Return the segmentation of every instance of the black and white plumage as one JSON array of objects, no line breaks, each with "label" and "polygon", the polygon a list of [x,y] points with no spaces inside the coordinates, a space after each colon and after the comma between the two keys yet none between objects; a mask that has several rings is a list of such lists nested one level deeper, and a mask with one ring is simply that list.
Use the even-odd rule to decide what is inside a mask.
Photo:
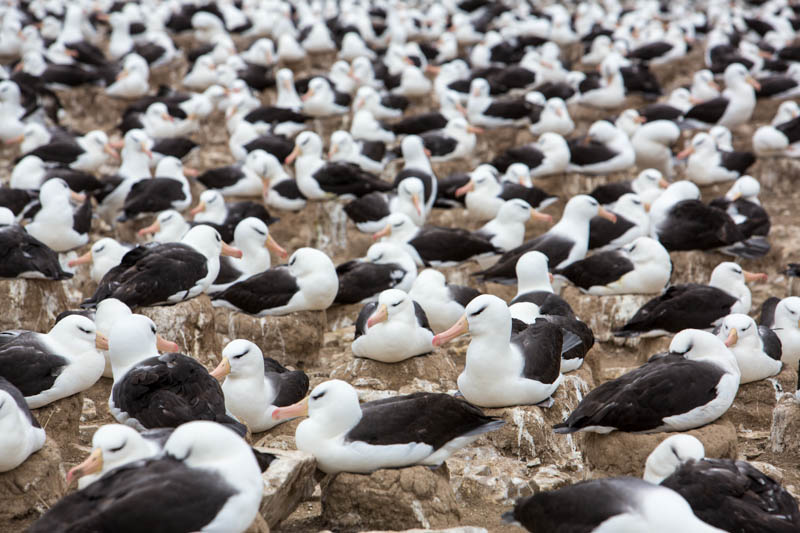
[{"label": "black and white plumage", "polygon": [[[54,178],[44,183],[40,190],[39,197],[41,208],[35,215],[32,222],[25,227],[28,233],[52,249],[57,252],[65,252],[87,244],[91,227],[92,209],[91,198],[72,192],[64,180]],[[71,200],[84,203],[77,210],[72,207]]]},{"label": "black and white plumage", "polygon": [[116,220],[121,221],[126,221],[143,214],[156,213],[170,209],[182,211],[190,205],[192,200],[189,183],[184,174],[183,163],[177,158],[168,155],[160,161],[157,167],[155,177],[139,181],[133,184],[124,201],[121,214]]},{"label": "black and white plumage", "polygon": [[672,489],[686,499],[697,516],[708,524],[726,531],[740,531],[744,533],[754,533],[762,531],[773,531],[777,533],[789,533],[800,528],[800,511],[794,498],[780,484],[745,461],[726,459],[706,458],[703,444],[696,437],[682,434],[669,437],[660,443],[647,458],[644,479]]},{"label": "black and white plumage", "polygon": [[[507,200],[518,199],[525,201],[534,209],[542,209],[559,200],[556,196],[550,194],[538,187],[533,186],[529,187],[521,184],[508,181],[499,182],[495,175],[496,171],[491,165],[481,164],[470,175],[470,181],[455,191],[456,197],[464,196],[468,215],[477,220],[488,220],[494,218]],[[514,165],[510,165],[509,171],[515,169]]]},{"label": "black and white plumage", "polygon": [[532,114],[538,115],[541,111],[541,107],[536,106],[524,98],[513,100],[499,100],[493,101],[490,95],[490,89],[488,81],[482,78],[476,78],[471,81],[467,109],[467,116],[471,124],[481,127],[493,128],[497,127],[518,125],[529,121]]},{"label": "black and white plumage", "polygon": [[466,157],[471,154],[475,147],[477,141],[476,134],[483,133],[482,129],[471,125],[463,118],[456,117],[448,122],[442,130],[425,133],[421,135],[425,148],[429,151],[432,162],[443,162]]},{"label": "black and white plumage", "polygon": [[120,467],[84,489],[66,496],[53,506],[31,528],[32,532],[68,531],[81,529],[97,531],[109,530],[126,533],[143,530],[221,530],[240,533],[247,529],[257,514],[262,497],[263,483],[260,470],[253,452],[246,442],[230,430],[213,422],[197,421],[185,424],[175,430],[166,442],[163,455],[157,458],[142,460]]},{"label": "black and white plumage", "polygon": [[654,169],[645,169],[637,175],[635,179],[631,181],[614,182],[597,186],[589,195],[597,199],[600,204],[606,206],[611,206],[624,195],[630,193],[635,193],[645,202],[651,203],[669,184],[658,170]]},{"label": "black and white plumage", "polygon": [[0,427],[2,431],[0,438],[0,472],[6,472],[14,469],[24,462],[31,455],[43,447],[46,436],[37,419],[32,415],[23,395],[10,381],[0,376]]},{"label": "black and white plumage", "polygon": [[717,335],[735,355],[741,374],[740,383],[744,384],[768,378],[779,373],[782,368],[782,345],[779,337],[767,326],[757,326],[755,321],[747,315],[738,313],[729,315],[722,319]]},{"label": "black and white plumage", "polygon": [[598,216],[593,217],[590,222],[589,237],[589,249],[600,251],[612,250],[625,245],[642,236],[650,235],[650,217],[644,201],[636,193],[626,193],[618,199],[610,210],[616,217],[616,221],[612,222],[606,218]]},{"label": "black and white plumage", "polygon": [[671,490],[639,479],[623,477],[585,481],[553,491],[543,491],[517,501],[513,510],[503,515],[505,521],[518,523],[530,531],[540,533],[557,533],[568,531],[579,533],[599,533],[608,530],[608,524],[621,524],[635,531],[647,531],[653,533],[672,533],[676,531],[691,531],[695,533],[722,533],[722,530],[710,526],[696,517],[690,506],[682,497]]},{"label": "black and white plumage", "polygon": [[281,422],[271,416],[276,408],[288,406],[302,400],[308,392],[309,382],[308,376],[301,370],[289,371],[274,359],[265,357],[257,346],[251,342],[243,339],[237,339],[227,344],[222,352],[222,359],[219,365],[210,375],[218,379],[225,378],[222,386],[227,410],[254,432],[266,431]]},{"label": "black and white plumage", "polygon": [[745,174],[747,170],[757,160],[752,152],[739,152],[720,148],[710,134],[702,132],[694,136],[689,146],[677,155],[678,160],[688,158],[686,170],[686,178],[698,184],[703,185],[736,179]]},{"label": "black and white plumage", "polygon": [[104,346],[104,339],[97,334],[93,320],[80,315],[71,315],[56,323],[47,334],[21,330],[11,330],[0,333],[0,374],[21,391],[29,407],[38,408],[91,387],[102,375],[106,363],[98,350]]},{"label": "black and white plumage", "polygon": [[173,428],[161,428],[139,432],[133,428],[122,424],[107,424],[100,427],[94,434],[92,438],[92,451],[85,461],[69,470],[67,477],[68,486],[73,480],[78,479],[78,488],[83,489],[99,479],[108,472],[123,465],[159,455],[162,451],[166,441],[173,432]]},{"label": "black and white plumage", "polygon": [[609,122],[602,120],[593,123],[585,137],[568,141],[570,156],[568,170],[590,174],[601,175],[627,170],[635,164],[636,154],[630,139],[626,133]]},{"label": "black and white plumage", "polygon": [[338,289],[338,281],[335,268],[329,257],[322,252],[312,248],[300,248],[292,254],[287,265],[281,265],[236,283],[212,297],[212,304],[242,311],[257,316],[282,315],[297,311],[326,309],[333,303]]},{"label": "black and white plumage", "polygon": [[465,307],[465,313],[451,328],[435,336],[433,342],[435,346],[439,346],[460,335],[469,332],[472,338],[466,354],[466,367],[457,380],[459,389],[467,400],[476,405],[487,407],[500,407],[543,402],[548,400],[558,387],[563,379],[560,369],[563,338],[560,327],[545,321],[538,321],[519,332],[512,334],[512,318],[506,303],[492,295],[480,295]]},{"label": "black and white plumage", "polygon": [[706,204],[699,200],[689,199],[678,202],[671,207],[662,221],[652,226],[651,231],[668,250],[711,250],[718,249],[728,254],[746,258],[758,258],[766,254],[770,248],[769,243],[761,236],[746,237],[728,213],[718,208]]},{"label": "black and white plumage", "polygon": [[580,431],[607,433],[615,430],[634,432],[684,431],[710,423],[723,415],[732,404],[738,390],[740,374],[735,357],[722,341],[709,332],[687,328],[675,336],[670,344],[669,353],[653,355],[644,365],[613,380],[606,382],[589,392],[564,422],[553,426],[556,433],[569,433]]},{"label": "black and white plumage", "polygon": [[768,327],[777,334],[781,342],[782,360],[785,365],[797,366],[800,359],[800,297],[791,296],[781,299],[774,297],[769,298],[763,303],[760,318],[760,325]]},{"label": "black and white plumage", "polygon": [[574,312],[568,302],[555,293],[552,285],[553,275],[548,272],[549,260],[546,255],[538,251],[533,250],[523,254],[516,263],[515,270],[517,285],[517,292],[510,304],[521,302],[530,302],[541,308],[544,314],[562,315],[570,317],[575,316]]},{"label": "black and white plumage", "polygon": [[424,201],[425,186],[421,180],[413,176],[409,176],[398,183],[396,193],[373,192],[356,199],[345,205],[344,209],[346,214],[356,225],[359,230],[365,233],[375,233],[385,227],[390,213],[399,212],[406,214],[416,225],[423,225],[426,218],[426,211]]},{"label": "black and white plumage", "polygon": [[223,194],[216,190],[207,190],[200,194],[199,203],[189,213],[194,216],[194,224],[208,224],[218,231],[224,242],[229,243],[233,241],[236,228],[241,221],[250,217],[258,218],[267,225],[277,222],[279,218],[273,217],[270,213],[261,203],[247,200],[230,203],[225,202]]},{"label": "black and white plumage", "polygon": [[463,315],[465,307],[476,297],[482,293],[471,287],[448,284],[443,273],[433,268],[428,268],[419,273],[408,294],[423,310],[428,319],[431,329],[436,333],[445,331]]},{"label": "black and white plumage", "polygon": [[405,215],[401,213],[394,213],[388,217],[386,227],[373,235],[374,239],[383,238],[388,242],[403,245],[419,266],[450,266],[470,260],[476,260],[493,255],[499,252],[498,248],[493,245],[486,236],[460,228],[429,226],[418,227]]},{"label": "black and white plumage", "polygon": [[385,290],[394,288],[406,291],[410,290],[417,275],[417,268],[413,258],[400,246],[390,243],[375,243],[369,249],[364,259],[354,259],[341,264],[336,267],[336,273],[338,277],[338,290],[334,303],[341,304],[367,303],[374,300],[378,294]]},{"label": "black and white plumage", "polygon": [[0,206],[0,278],[41,278],[55,280],[62,280],[71,278],[72,274],[63,270],[60,264],[57,253],[28,233],[23,227],[16,224],[14,214],[8,209]]},{"label": "black and white plumage", "polygon": [[409,395],[394,396],[359,405],[357,393],[353,387],[343,381],[331,380],[316,386],[308,398],[290,407],[280,409],[273,415],[279,418],[306,415],[310,417],[299,424],[295,436],[298,449],[314,455],[319,469],[330,474],[341,472],[368,473],[381,468],[398,468],[417,464],[438,466],[457,450],[467,445],[483,434],[501,427],[504,421],[482,414],[481,410],[466,402],[446,394],[419,392]]},{"label": "black and white plumage", "polygon": [[139,430],[168,427],[176,427],[193,420],[211,420],[227,426],[240,435],[246,435],[247,428],[226,413],[223,393],[219,384],[200,363],[188,356],[178,353],[158,354],[156,328],[152,320],[141,315],[130,315],[115,322],[109,334],[109,357],[112,367],[114,381],[109,399],[110,412],[118,422]]},{"label": "black and white plumage", "polygon": [[109,271],[100,282],[93,296],[81,304],[89,308],[105,298],[116,298],[131,307],[172,304],[192,298],[204,292],[216,278],[219,271],[219,255],[242,256],[240,251],[224,243],[216,230],[209,226],[201,224],[192,228],[180,241],[151,246],[138,246],[123,256],[121,263]]},{"label": "black and white plumage", "polygon": [[721,96],[698,104],[688,110],[683,119],[708,128],[712,125],[717,124],[732,128],[736,127],[745,123],[749,120],[756,105],[756,91],[759,87],[757,82],[750,76],[746,67],[740,63],[732,63],[725,68],[724,77],[726,88]]},{"label": "black and white plumage", "polygon": [[305,197],[312,200],[320,200],[329,198],[333,196],[344,196],[359,197],[374,191],[386,192],[392,189],[392,184],[383,181],[374,175],[363,171],[354,164],[346,163],[326,163],[322,158],[322,139],[315,133],[308,130],[299,134],[295,140],[295,148],[286,159],[286,164],[295,163],[295,175],[298,187]]},{"label": "black and white plumage", "polygon": [[600,206],[596,200],[586,195],[576,195],[567,202],[561,220],[544,234],[526,242],[514,249],[503,254],[495,265],[476,274],[484,280],[502,283],[511,283],[515,279],[516,263],[523,254],[531,250],[540,251],[549,258],[550,269],[563,268],[585,256],[588,249],[590,219],[597,215],[604,216],[613,222],[617,218]]},{"label": "black and white plumage", "polygon": [[591,294],[605,295],[618,294],[649,294],[661,292],[670,280],[672,265],[669,254],[661,243],[643,235],[624,247],[594,254],[555,271],[557,275],[564,277],[584,292]]},{"label": "black and white plumage", "polygon": [[712,200],[709,205],[726,211],[731,217],[741,232],[745,237],[758,236],[766,236],[769,232],[771,224],[768,213],[762,206],[758,198],[760,191],[760,184],[754,177],[745,175],[736,180],[724,197]]},{"label": "black and white plumage", "polygon": [[106,134],[99,130],[94,130],[82,136],[73,138],[65,137],[60,137],[25,154],[26,156],[33,155],[46,162],[63,165],[73,169],[88,172],[96,172],[109,156],[115,159],[119,158],[117,151],[112,147]]},{"label": "black and white plumage", "polygon": [[417,356],[433,352],[432,338],[434,334],[430,327],[425,311],[406,292],[396,289],[388,289],[380,293],[377,301],[366,304],[360,311],[356,321],[355,337],[351,346],[354,356],[372,359],[386,363],[396,363]]},{"label": "black and white plumage", "polygon": [[237,258],[228,256],[220,257],[220,268],[217,277],[207,290],[208,294],[213,294],[221,291],[235,283],[267,270],[271,264],[271,251],[283,259],[288,258],[288,253],[271,236],[267,225],[261,220],[255,217],[248,217],[238,223],[234,232],[233,247],[241,252],[241,257]]},{"label": "black and white plumage", "polygon": [[660,295],[652,299],[642,306],[624,326],[613,333],[621,337],[656,336],[678,332],[686,328],[707,329],[717,324],[719,320],[731,313],[748,313],[751,305],[751,294],[745,283],[746,281],[765,280],[766,274],[745,272],[738,264],[730,262],[722,262],[714,268],[708,286],[693,283],[670,286]]}]

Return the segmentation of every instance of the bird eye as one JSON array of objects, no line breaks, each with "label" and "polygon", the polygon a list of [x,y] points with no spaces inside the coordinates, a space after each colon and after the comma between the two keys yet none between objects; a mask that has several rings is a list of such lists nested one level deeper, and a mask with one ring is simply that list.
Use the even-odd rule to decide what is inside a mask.
[{"label": "bird eye", "polygon": [[393,227],[399,228],[400,227],[403,225],[403,222],[399,222],[394,224],[393,223]]},{"label": "bird eye", "polygon": [[489,304],[485,305],[478,310],[470,314],[472,315],[469,316],[476,316],[482,313],[488,306],[488,305]]},{"label": "bird eye", "polygon": [[392,307],[396,307],[400,305],[403,301],[404,300],[401,300],[392,304],[391,305]]},{"label": "bird eye", "polygon": [[219,242],[221,241],[221,238],[219,234],[217,234],[219,233],[215,234],[215,237],[218,243]]},{"label": "bird eye", "polygon": [[105,248],[104,244],[103,246],[98,247],[95,251],[95,253],[98,253],[104,250]]},{"label": "bird eye", "polygon": [[121,445],[117,447],[108,449],[111,452],[117,452],[124,448],[127,442],[127,438],[125,441],[123,441]]},{"label": "bird eye", "polygon": [[316,394],[311,397],[312,400],[317,400],[321,398],[325,395],[326,391],[323,390]]},{"label": "bird eye", "polygon": [[294,265],[296,261],[296,258],[292,258],[289,263],[290,266]]},{"label": "bird eye", "polygon": [[156,329],[155,325],[151,325],[150,327],[151,331],[155,336],[156,333]]},{"label": "bird eye", "polygon": [[239,359],[241,358],[248,353],[249,353],[249,348],[247,351],[246,349],[243,353],[233,356],[233,359]]},{"label": "bird eye", "polygon": [[83,327],[78,326],[78,329],[82,332],[87,334],[91,334],[92,332],[91,330],[83,328]]}]

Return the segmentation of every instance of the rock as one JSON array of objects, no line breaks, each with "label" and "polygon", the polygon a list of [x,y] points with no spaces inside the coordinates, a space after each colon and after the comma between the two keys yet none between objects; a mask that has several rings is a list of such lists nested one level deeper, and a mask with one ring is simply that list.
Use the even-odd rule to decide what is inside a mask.
[{"label": "rock", "polygon": [[530,469],[525,463],[515,458],[503,456],[492,446],[481,446],[479,447],[462,449],[447,460],[447,466],[451,473],[451,485],[459,501],[466,502],[468,506],[474,507],[487,502],[494,504],[511,505],[518,499],[534,493],[534,488],[530,482]]},{"label": "rock", "polygon": [[738,429],[755,430],[768,430],[771,424],[771,415],[784,391],[793,391],[797,389],[797,372],[786,366],[779,374],[771,378],[741,385],[733,404],[726,414]]},{"label": "rock", "polygon": [[444,392],[457,388],[456,380],[460,372],[449,355],[445,350],[437,350],[430,354],[416,357],[396,363],[383,363],[369,359],[354,357],[333,369],[330,375],[332,379],[340,379],[348,382],[357,387],[366,387],[379,390],[397,390],[401,394],[408,394],[415,391]]},{"label": "rock", "polygon": [[561,464],[580,461],[580,456],[573,437],[554,434],[552,426],[563,421],[594,385],[590,371],[585,364],[581,368],[564,376],[564,380],[553,396],[554,404],[549,408],[534,406],[520,406],[498,409],[484,409],[485,414],[503,418],[506,424],[498,430],[486,434],[486,438],[503,454],[525,461],[537,458],[542,462]]},{"label": "rock", "polygon": [[270,528],[268,524],[261,514],[257,514],[253,522],[244,533],[270,533]]},{"label": "rock", "polygon": [[61,282],[48,280],[16,279],[0,280],[0,301],[6,302],[0,315],[0,330],[17,329],[23,329],[40,332],[48,332],[54,324],[57,314],[70,307],[68,298]]},{"label": "rock", "polygon": [[290,365],[302,368],[314,364],[318,353],[323,343],[324,333],[327,327],[326,311],[305,311],[278,317],[269,316],[260,318],[224,308],[215,308],[216,331],[220,336],[220,350],[233,339],[244,338],[258,345],[265,356],[272,357],[284,365]]},{"label": "rock", "polygon": [[[637,434],[616,431],[608,434],[585,433],[577,438],[579,448],[583,453],[586,465],[592,470],[592,474],[597,477],[606,477],[628,475],[641,478],[647,457],[660,442],[675,433],[668,432],[644,434]],[[735,426],[726,414],[722,419],[708,425],[686,432],[697,438],[704,444],[707,457],[737,459],[737,438]]]},{"label": "rock", "polygon": [[308,499],[313,493],[315,484],[314,477],[316,462],[313,456],[304,452],[280,450],[255,446],[261,451],[272,453],[278,456],[278,460],[272,462],[266,472],[261,475],[265,486],[259,514],[265,518],[269,528],[276,528],[284,519],[290,515],[301,502]]},{"label": "rock", "polygon": [[141,308],[135,311],[146,316],[153,320],[157,326],[159,335],[178,344],[182,353],[193,357],[205,365],[216,365],[219,361],[222,347],[217,340],[217,336],[211,333],[215,331],[214,324],[215,317],[214,310],[207,295],[203,294],[187,301],[170,306],[161,306]]},{"label": "rock", "polygon": [[49,438],[61,446],[60,452],[66,462],[80,457],[71,444],[79,441],[79,427],[83,401],[83,392],[54,402],[32,411]]},{"label": "rock", "polygon": [[784,394],[773,411],[772,422],[770,436],[771,450],[776,453],[789,457],[800,457],[800,402],[793,394]]},{"label": "rock", "polygon": [[409,468],[379,470],[369,475],[343,473],[336,475],[322,491],[322,517],[327,525],[334,528],[385,529],[412,528],[416,527],[429,528],[452,527],[458,525],[461,517],[455,497],[449,484],[449,473],[444,466],[433,471],[423,465]]},{"label": "rock", "polygon": [[0,474],[0,491],[3,495],[0,507],[0,531],[24,531],[64,494],[66,490],[65,474],[60,464],[62,459],[58,442],[48,435],[43,448],[28,458],[22,465],[11,471]]}]

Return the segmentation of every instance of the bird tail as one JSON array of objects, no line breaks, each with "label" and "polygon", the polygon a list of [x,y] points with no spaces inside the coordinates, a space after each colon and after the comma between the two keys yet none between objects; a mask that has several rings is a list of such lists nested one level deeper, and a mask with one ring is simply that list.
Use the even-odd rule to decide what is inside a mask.
[{"label": "bird tail", "polygon": [[624,326],[622,329],[616,330],[612,332],[614,336],[619,337],[627,338],[631,338],[638,337],[641,333],[640,331],[630,330],[626,330]]},{"label": "bird tail", "polygon": [[746,240],[735,243],[721,249],[725,253],[747,259],[756,259],[762,257],[768,253],[771,247],[766,238],[762,236],[752,236]]},{"label": "bird tail", "polygon": [[514,515],[514,511],[513,509],[511,510],[506,512],[501,515],[502,520],[506,523],[511,524],[519,524]]},{"label": "bird tail", "polygon": [[566,422],[564,423],[557,424],[553,426],[553,431],[558,434],[565,434],[574,433],[577,429],[570,427]]},{"label": "bird tail", "polygon": [[251,446],[251,448],[261,471],[262,472],[266,471],[271,463],[278,459],[273,453],[263,452]]}]

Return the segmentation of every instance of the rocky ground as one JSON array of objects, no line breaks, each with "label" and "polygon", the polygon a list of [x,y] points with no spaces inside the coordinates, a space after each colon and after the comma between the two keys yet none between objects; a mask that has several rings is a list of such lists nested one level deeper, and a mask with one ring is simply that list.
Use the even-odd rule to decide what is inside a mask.
[{"label": "rocky ground", "polygon": [[[254,524],[252,531],[306,532],[328,529],[339,531],[395,530],[463,527],[458,531],[519,531],[499,520],[515,499],[540,490],[550,490],[588,478],[618,475],[641,475],[646,455],[667,435],[555,435],[550,426],[563,420],[590,389],[643,363],[651,354],[666,349],[669,339],[617,342],[608,333],[623,323],[647,298],[630,296],[590,297],[568,287],[563,294],[599,339],[582,368],[567,375],[550,409],[528,406],[487,411],[506,420],[505,428],[484,436],[434,471],[422,467],[378,472],[370,476],[340,475],[332,480],[313,470],[313,460],[293,451],[296,420],[250,438],[254,444],[276,449],[285,459],[272,466],[265,477],[268,494],[261,509],[264,520]],[[212,308],[206,296],[172,307],[139,310],[154,319],[163,335],[213,369],[222,348],[231,338],[246,337],[283,363],[306,371],[313,386],[333,377],[355,384],[364,400],[413,391],[454,391],[468,341],[464,338],[430,355],[391,365],[353,358],[350,348],[358,305],[261,320]],[[65,472],[86,456],[96,427],[113,421],[106,404],[112,381],[104,378],[86,392],[34,411],[48,435],[46,447],[13,472],[0,475],[0,531],[21,531],[66,492]],[[732,409],[716,423],[691,432],[704,442],[708,456],[747,459],[780,481],[795,495],[800,494],[800,406],[789,394],[797,388],[797,373],[787,369],[774,379],[743,386]],[[767,296],[789,296],[792,282],[780,272],[788,261],[798,261],[798,193],[794,186],[800,163],[775,159],[758,161],[751,173],[762,182],[761,200],[772,217],[771,252],[762,260],[741,262],[747,270],[768,272],[770,281],[753,286],[753,316]],[[348,222],[339,203],[313,204],[298,214],[280,213],[281,221],[271,227],[271,233],[289,252],[304,245],[322,248],[338,263],[365,253],[371,241]],[[0,328],[49,329],[57,312],[75,306],[95,289],[85,270],[68,282],[0,281],[0,298],[7,303],[0,318]],[[111,133],[125,103],[107,98],[98,88],[60,93],[68,114],[67,125],[83,131],[100,128]],[[201,170],[232,163],[221,115],[217,114],[193,138],[203,146],[185,163]],[[470,170],[502,149],[533,140],[527,130],[499,129],[481,137],[473,159],[436,166],[440,178],[455,170]],[[566,199],[606,181],[632,178],[634,171],[609,177],[558,176],[536,183],[561,199],[545,211],[559,217]],[[725,256],[695,252],[673,253],[673,283],[707,280],[713,268]],[[698,49],[690,58],[656,71],[666,90],[687,82],[702,60]],[[747,149],[754,128],[770,120],[778,103],[761,102],[751,123],[734,132],[736,148]],[[149,220],[133,221],[113,231],[96,220],[93,239],[110,234],[128,242]],[[610,117],[610,113],[571,107],[580,135],[595,119]],[[430,220],[432,224],[471,226],[462,211],[436,211]],[[470,264],[446,270],[450,283],[470,284],[477,265]],[[186,66],[154,72],[151,82],[177,84]],[[507,298],[513,295],[510,287],[477,284],[478,289]],[[7,177],[17,153],[3,147],[0,162]],[[316,57],[313,64],[297,66],[298,76],[330,63],[330,58]],[[340,119],[317,121],[315,128],[327,135],[340,126]],[[702,189],[705,200],[724,194],[729,184]],[[546,230],[539,222],[528,229],[528,238]],[[386,168],[384,177],[393,178],[397,163]],[[642,100],[631,98],[628,107],[642,105]],[[422,101],[411,112],[426,109]]]}]

